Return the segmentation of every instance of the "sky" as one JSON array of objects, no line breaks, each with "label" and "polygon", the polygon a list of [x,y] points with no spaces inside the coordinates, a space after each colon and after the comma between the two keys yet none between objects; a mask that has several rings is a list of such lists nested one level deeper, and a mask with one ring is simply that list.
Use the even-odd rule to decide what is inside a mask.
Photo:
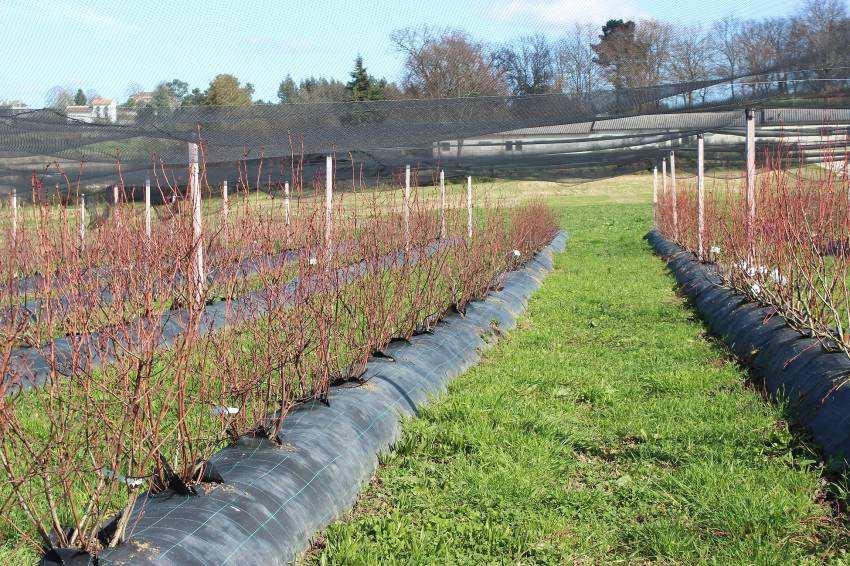
[{"label": "sky", "polygon": [[289,73],[297,80],[312,76],[327,76],[346,81],[356,55],[362,55],[369,73],[392,80],[400,79],[402,56],[394,50],[388,36],[395,29],[423,25],[464,29],[480,40],[503,43],[524,34],[542,33],[555,37],[577,22],[603,23],[610,18],[655,18],[685,24],[706,23],[730,14],[746,19],[793,13],[801,0],[434,0],[420,2],[393,0],[239,0],[209,0],[0,0],[0,50],[4,60],[0,70],[0,100],[21,100],[32,107],[43,107],[47,91],[55,85],[97,91],[99,95],[124,101],[131,83],[150,91],[161,81],[178,78],[203,89],[217,73],[230,73],[255,86],[255,98],[274,101],[279,83]]}]

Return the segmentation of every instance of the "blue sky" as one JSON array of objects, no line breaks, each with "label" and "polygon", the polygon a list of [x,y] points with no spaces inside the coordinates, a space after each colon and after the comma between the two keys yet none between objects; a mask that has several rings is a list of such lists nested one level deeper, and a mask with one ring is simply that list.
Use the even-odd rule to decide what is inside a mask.
[{"label": "blue sky", "polygon": [[707,21],[731,14],[743,17],[759,17],[792,12],[799,0],[648,0],[431,0],[419,2],[384,0],[135,0],[0,0],[0,53],[4,54],[0,75],[0,99],[19,99],[36,108],[43,105],[47,90],[55,85],[96,90],[100,95],[124,99],[131,82],[149,90],[162,80],[179,78],[203,89],[216,73],[227,72],[255,85],[257,98],[274,99],[279,81],[289,72],[297,80],[311,75],[330,76],[345,80],[357,53],[362,54],[369,72],[393,80],[399,79],[401,56],[392,49],[388,36],[396,28],[421,25],[463,28],[484,41],[504,41],[520,35],[538,32],[555,35],[576,21],[602,22],[611,17],[635,18],[650,17],[683,23]]}]

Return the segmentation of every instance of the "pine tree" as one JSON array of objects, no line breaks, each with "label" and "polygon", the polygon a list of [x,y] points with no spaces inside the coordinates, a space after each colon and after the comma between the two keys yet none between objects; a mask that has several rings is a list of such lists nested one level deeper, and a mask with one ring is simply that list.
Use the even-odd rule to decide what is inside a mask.
[{"label": "pine tree", "polygon": [[297,100],[298,92],[298,88],[291,76],[288,73],[286,77],[280,84],[277,92],[277,96],[281,104],[289,103],[293,103]]},{"label": "pine tree", "polygon": [[351,94],[352,101],[375,100],[382,100],[384,96],[379,82],[369,75],[364,65],[362,56],[358,56],[355,61],[355,69],[350,73],[351,79],[347,85],[347,88]]},{"label": "pine tree", "polygon": [[81,106],[87,104],[87,98],[82,89],[80,88],[77,92],[74,98],[74,104]]}]

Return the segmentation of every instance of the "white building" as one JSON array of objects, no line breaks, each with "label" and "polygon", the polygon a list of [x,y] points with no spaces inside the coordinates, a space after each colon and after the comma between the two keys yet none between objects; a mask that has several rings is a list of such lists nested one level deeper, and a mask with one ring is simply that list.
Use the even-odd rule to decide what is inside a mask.
[{"label": "white building", "polygon": [[106,120],[110,123],[115,123],[117,120],[117,102],[113,99],[107,99],[99,97],[95,97],[91,102],[93,116],[96,119]]},{"label": "white building", "polygon": [[92,98],[91,105],[74,105],[66,107],[66,114],[68,118],[88,123],[100,122],[117,123],[117,102],[113,99],[107,99],[99,97]]}]

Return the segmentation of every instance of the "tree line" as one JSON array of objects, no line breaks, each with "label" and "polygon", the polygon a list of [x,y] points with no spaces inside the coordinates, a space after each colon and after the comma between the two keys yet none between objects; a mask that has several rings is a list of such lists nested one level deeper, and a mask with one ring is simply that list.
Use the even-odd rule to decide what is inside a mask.
[{"label": "tree line", "polygon": [[[715,77],[738,77],[764,75],[790,92],[793,88],[787,70],[790,63],[811,62],[807,82],[827,91],[832,84],[847,88],[847,81],[841,82],[850,64],[850,22],[844,0],[806,0],[789,16],[747,20],[727,17],[708,25],[684,26],[653,19],[633,21],[614,18],[601,27],[588,24],[574,24],[555,39],[541,34],[522,36],[508,43],[487,43],[460,29],[408,28],[395,31],[389,38],[402,60],[398,83],[369,74],[361,56],[357,57],[347,83],[334,78],[310,77],[297,82],[288,74],[281,80],[275,101],[254,100],[254,86],[226,73],[216,76],[204,91],[178,79],[160,83],[144,106],[171,108],[183,105],[228,105],[277,104],[514,95],[562,93],[584,98],[604,89],[619,91],[669,83],[699,83]],[[69,93],[52,91],[48,106],[60,106],[73,98]],[[683,96],[686,104],[694,103],[693,97],[705,96],[706,90],[697,88]],[[731,85],[733,97],[736,89],[758,89],[756,82],[743,86]],[[135,89],[124,106],[138,106]]]}]

